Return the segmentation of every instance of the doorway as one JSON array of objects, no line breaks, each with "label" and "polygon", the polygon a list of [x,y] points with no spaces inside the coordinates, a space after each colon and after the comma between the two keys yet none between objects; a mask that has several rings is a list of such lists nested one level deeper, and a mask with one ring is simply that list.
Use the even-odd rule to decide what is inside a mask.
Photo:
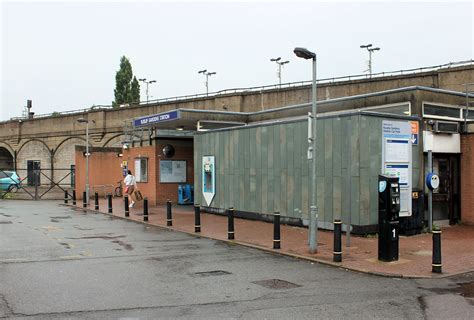
[{"label": "doorway", "polygon": [[41,165],[39,160],[27,160],[27,182],[28,186],[31,186],[40,185],[40,175]]},{"label": "doorway", "polygon": [[460,184],[459,169],[460,159],[458,154],[433,154],[433,171],[438,174],[440,181],[439,187],[433,191],[433,220],[449,220],[449,224],[455,224],[460,218]]}]

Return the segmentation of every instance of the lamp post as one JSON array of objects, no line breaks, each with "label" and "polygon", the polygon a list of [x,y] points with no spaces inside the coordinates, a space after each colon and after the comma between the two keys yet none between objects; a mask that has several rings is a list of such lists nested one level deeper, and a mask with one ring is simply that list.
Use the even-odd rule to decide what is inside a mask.
[{"label": "lamp post", "polygon": [[156,80],[149,80],[148,82],[146,78],[142,78],[138,80],[145,83],[146,83],[146,92],[147,99],[146,101],[148,105],[149,97],[149,84],[156,83]]},{"label": "lamp post", "polygon": [[309,235],[309,249],[310,253],[317,253],[317,236],[318,214],[316,200],[316,193],[317,189],[316,180],[316,138],[317,110],[316,77],[316,54],[304,48],[298,47],[294,49],[294,53],[299,57],[305,59],[312,59],[312,112],[308,114],[308,159],[311,164],[311,190],[310,188],[311,195],[310,212]]},{"label": "lamp post", "polygon": [[[90,191],[89,184],[89,155],[90,157],[89,148],[89,120],[88,120],[84,118],[80,118],[76,120],[80,123],[86,123],[86,176],[85,180],[86,196],[86,203],[89,204],[89,198],[90,200],[89,191]],[[94,123],[96,121],[92,120],[93,124]]]},{"label": "lamp post", "polygon": [[372,54],[374,51],[378,51],[381,49],[378,47],[372,48],[372,44],[369,44],[365,45],[361,45],[360,48],[364,49],[364,48],[368,50],[369,54],[368,68],[370,69],[364,71],[369,71],[369,75],[371,78],[372,74]]},{"label": "lamp post", "polygon": [[279,58],[273,58],[269,60],[278,64],[278,70],[277,75],[279,79],[279,85],[281,88],[281,74],[282,66],[289,63],[288,59],[287,61],[280,62],[281,58],[282,57],[277,57]]},{"label": "lamp post", "polygon": [[198,74],[202,74],[206,76],[206,83],[205,81],[206,89],[206,95],[208,95],[208,82],[209,76],[215,75],[217,73],[215,72],[208,72],[207,69],[202,70],[198,71]]}]

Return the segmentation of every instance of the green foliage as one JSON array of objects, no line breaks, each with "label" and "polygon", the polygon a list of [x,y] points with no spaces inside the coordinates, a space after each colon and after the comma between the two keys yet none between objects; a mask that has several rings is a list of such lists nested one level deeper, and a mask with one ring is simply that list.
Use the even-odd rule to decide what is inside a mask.
[{"label": "green foliage", "polygon": [[140,86],[138,81],[136,77],[134,75],[131,85],[131,95],[130,102],[137,103],[141,102],[140,101]]},{"label": "green foliage", "polygon": [[131,64],[127,57],[122,56],[120,62],[120,69],[116,73],[115,79],[116,81],[116,85],[114,91],[115,100],[111,103],[115,108],[122,104],[129,104],[133,102],[138,102],[140,99],[139,85],[136,77],[133,77],[133,73]]}]

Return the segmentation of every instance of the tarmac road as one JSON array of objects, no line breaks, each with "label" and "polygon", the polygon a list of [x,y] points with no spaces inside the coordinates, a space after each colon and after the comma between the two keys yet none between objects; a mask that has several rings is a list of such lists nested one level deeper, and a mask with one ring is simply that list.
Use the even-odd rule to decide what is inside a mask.
[{"label": "tarmac road", "polygon": [[148,319],[167,318],[190,319],[379,319],[470,319],[474,313],[472,302],[472,275],[450,279],[430,280],[393,279],[357,273],[267,253],[253,249],[197,237],[102,215],[73,210],[50,201],[5,201],[0,201],[0,318],[31,319]]}]

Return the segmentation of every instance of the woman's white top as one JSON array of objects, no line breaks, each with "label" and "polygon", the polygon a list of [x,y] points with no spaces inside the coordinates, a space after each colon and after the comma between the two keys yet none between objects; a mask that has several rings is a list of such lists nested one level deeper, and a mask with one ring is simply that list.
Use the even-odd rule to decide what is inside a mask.
[{"label": "woman's white top", "polygon": [[136,186],[136,179],[133,175],[127,174],[127,175],[124,180],[125,185],[128,186]]}]

